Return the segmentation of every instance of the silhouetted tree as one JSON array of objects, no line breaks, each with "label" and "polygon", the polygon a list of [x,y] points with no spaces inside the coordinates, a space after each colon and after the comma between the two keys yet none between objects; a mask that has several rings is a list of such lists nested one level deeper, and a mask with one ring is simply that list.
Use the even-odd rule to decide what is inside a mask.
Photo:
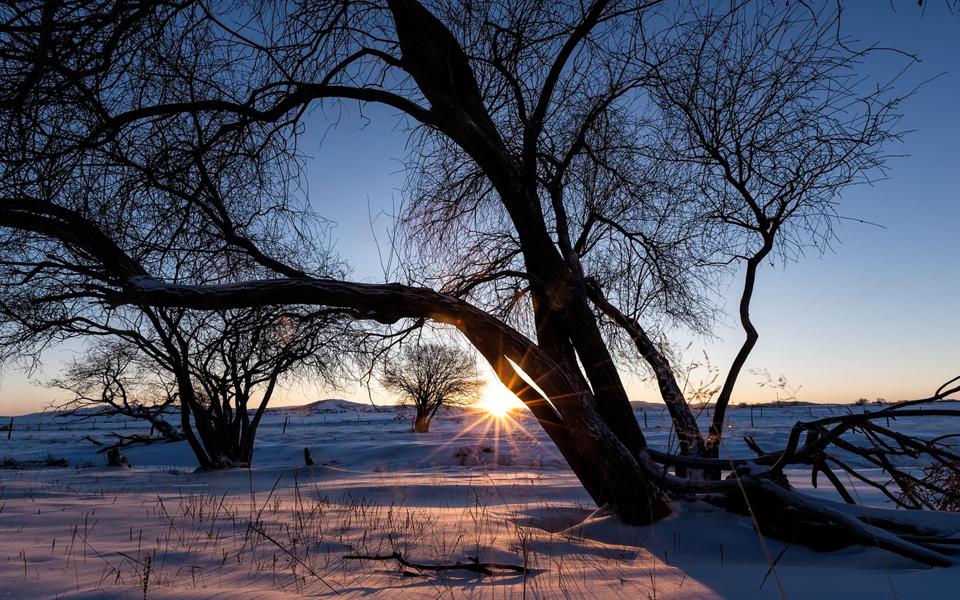
[{"label": "silhouetted tree", "polygon": [[[278,309],[249,309],[203,313],[168,309],[159,311],[143,308],[149,317],[138,328],[119,331],[110,337],[116,341],[99,340],[50,384],[74,395],[61,408],[70,416],[82,418],[121,415],[146,421],[166,441],[188,440],[201,468],[220,468],[251,465],[257,428],[277,387],[285,378],[310,376],[333,383],[348,351],[344,323],[316,313],[306,315]],[[126,436],[113,432],[119,446],[155,441],[142,435]],[[178,426],[168,422],[169,414],[179,414]]]},{"label": "silhouetted tree", "polygon": [[177,408],[177,388],[159,373],[151,369],[152,365],[129,344],[115,341],[99,344],[72,362],[59,377],[49,381],[48,386],[68,392],[72,397],[55,407],[68,419],[84,420],[102,417],[124,416],[148,423],[157,436],[127,435],[115,432],[109,435],[117,440],[114,445],[119,447],[156,441],[176,442],[185,439],[182,431],[168,421],[168,416],[175,415]]},{"label": "silhouetted tree", "polygon": [[[668,494],[723,494],[731,510],[741,509],[745,495],[763,531],[820,546],[855,542],[875,544],[934,565],[948,562],[935,545],[912,542],[908,519],[837,511],[789,490],[782,469],[804,463],[842,489],[823,457],[845,432],[863,429],[943,458],[943,447],[881,430],[870,413],[796,425],[785,449],[750,459],[716,459],[724,411],[757,333],[748,312],[762,262],[829,241],[838,193],[883,167],[883,144],[895,138],[898,96],[857,73],[863,53],[838,40],[838,15],[814,3],[670,4],[663,2],[427,2],[326,2],[311,0],[275,4],[102,2],[28,5],[4,12],[0,44],[5,60],[0,76],[2,161],[0,224],[11,232],[3,246],[11,288],[51,276],[65,289],[31,297],[32,305],[82,314],[95,302],[214,310],[283,304],[322,306],[382,324],[434,321],[456,327],[538,419],[595,501],[636,524],[669,514]],[[301,265],[285,249],[312,237],[291,215],[301,177],[295,139],[311,107],[382,104],[402,114],[412,133],[407,202],[398,239],[404,284],[357,283]],[[662,336],[674,325],[707,332],[718,309],[714,291],[741,266],[746,271],[739,314],[747,338],[719,393],[715,423],[704,437],[678,382]],[[679,457],[649,447],[629,403],[616,361],[644,362],[656,379],[681,443]],[[269,276],[180,281],[165,262],[173,250],[210,261],[250,260]],[[737,471],[735,479],[703,481],[723,469]],[[956,391],[946,385],[931,400]],[[894,404],[898,416],[914,410]]]},{"label": "silhouetted tree", "polygon": [[434,416],[442,406],[453,407],[468,405],[475,400],[483,382],[476,368],[475,357],[470,353],[456,347],[435,343],[424,343],[406,347],[397,360],[389,361],[384,368],[381,383],[387,390],[400,394],[400,405],[413,405],[416,411],[412,432],[426,433]]}]

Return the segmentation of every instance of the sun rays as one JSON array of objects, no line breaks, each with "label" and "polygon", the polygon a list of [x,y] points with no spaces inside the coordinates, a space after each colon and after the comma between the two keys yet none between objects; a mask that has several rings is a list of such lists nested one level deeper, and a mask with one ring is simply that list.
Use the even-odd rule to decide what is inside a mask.
[{"label": "sun rays", "polygon": [[514,457],[523,456],[526,452],[517,443],[522,442],[539,444],[538,438],[526,428],[522,405],[514,397],[488,393],[474,408],[479,409],[468,414],[468,418],[474,419],[452,437],[435,449],[430,455],[435,455],[468,440],[489,449],[483,451],[492,453],[490,465],[502,464],[501,456],[506,453]]}]

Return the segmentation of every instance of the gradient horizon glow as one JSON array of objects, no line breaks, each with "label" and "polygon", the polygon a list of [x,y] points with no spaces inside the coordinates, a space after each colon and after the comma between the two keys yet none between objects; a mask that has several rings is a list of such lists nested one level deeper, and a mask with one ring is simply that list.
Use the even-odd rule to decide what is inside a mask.
[{"label": "gradient horizon glow", "polygon": [[[817,402],[849,402],[861,397],[895,399],[923,397],[960,371],[960,354],[954,345],[960,337],[960,317],[955,308],[960,293],[960,250],[956,243],[960,212],[957,176],[960,169],[960,14],[951,14],[946,3],[933,3],[921,10],[914,2],[886,3],[846,2],[844,26],[848,35],[865,45],[873,42],[917,54],[921,59],[902,76],[904,91],[926,82],[904,105],[901,129],[909,132],[901,145],[888,148],[891,153],[903,156],[889,160],[887,179],[845,191],[838,212],[848,219],[837,228],[839,241],[824,257],[808,256],[786,266],[762,268],[752,313],[761,337],[736,389],[732,403],[776,400],[775,391],[758,386],[759,378],[747,370],[764,368],[774,377],[785,374],[801,400]],[[354,279],[374,282],[384,277],[375,239],[384,240],[388,220],[403,184],[402,163],[406,144],[393,111],[367,106],[363,114],[312,114],[300,148],[312,158],[307,165],[310,199],[317,212],[336,223],[333,233],[339,254],[354,266]],[[40,410],[57,396],[37,383],[54,375],[75,349],[68,346],[45,353],[44,370],[31,377],[9,368],[0,381],[0,415],[15,415]],[[705,351],[713,364],[724,372],[743,337],[732,314],[727,316],[711,340],[680,338],[691,359]],[[273,405],[299,404],[331,396],[368,402],[367,389],[327,390],[307,384],[292,386],[280,393]],[[519,402],[498,382],[492,381],[482,402],[500,411]],[[627,373],[626,380],[631,400],[658,401],[654,387]],[[870,61],[869,67],[887,73],[904,58],[893,54]],[[390,398],[376,388],[369,393],[377,403],[390,403]],[[737,294],[739,281],[735,281],[728,296]]]}]

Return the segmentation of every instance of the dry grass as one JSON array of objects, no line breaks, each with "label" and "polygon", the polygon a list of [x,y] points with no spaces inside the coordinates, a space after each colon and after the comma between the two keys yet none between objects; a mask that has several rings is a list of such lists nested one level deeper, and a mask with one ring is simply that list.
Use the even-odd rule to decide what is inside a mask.
[{"label": "dry grass", "polygon": [[[317,484],[304,485],[293,472],[294,482],[277,480],[272,489],[238,494],[185,491],[146,498],[142,493],[93,494],[76,492],[59,512],[78,514],[68,527],[45,527],[54,534],[45,542],[26,544],[17,559],[19,581],[38,581],[58,569],[73,582],[72,590],[117,589],[126,597],[135,589],[136,597],[153,598],[187,590],[255,589],[310,596],[383,594],[387,596],[513,598],[595,598],[590,582],[599,576],[627,587],[637,586],[656,596],[658,558],[638,562],[637,548],[593,548],[571,532],[550,532],[564,527],[590,511],[582,507],[558,507],[539,502],[492,506],[477,492],[471,502],[445,508],[409,506],[402,496],[387,503],[347,492],[332,498]],[[393,562],[343,559],[345,555],[389,555],[395,553],[420,564],[480,561],[523,566],[523,572],[499,572],[493,577],[466,570],[421,570]],[[567,510],[572,515],[564,520],[511,519],[510,514],[551,515]],[[0,531],[2,535],[37,536],[25,519],[19,529]],[[28,515],[24,501],[17,499],[19,517]],[[0,494],[0,514],[8,505]]]}]

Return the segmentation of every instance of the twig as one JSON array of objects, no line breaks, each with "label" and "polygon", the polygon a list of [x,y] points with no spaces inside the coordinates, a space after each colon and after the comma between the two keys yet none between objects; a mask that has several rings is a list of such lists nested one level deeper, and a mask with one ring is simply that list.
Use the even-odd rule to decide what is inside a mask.
[{"label": "twig", "polygon": [[252,523],[249,524],[250,529],[256,532],[270,542],[294,560],[332,591],[339,596],[340,591],[333,587],[324,577],[319,574],[302,560],[274,539]]}]

